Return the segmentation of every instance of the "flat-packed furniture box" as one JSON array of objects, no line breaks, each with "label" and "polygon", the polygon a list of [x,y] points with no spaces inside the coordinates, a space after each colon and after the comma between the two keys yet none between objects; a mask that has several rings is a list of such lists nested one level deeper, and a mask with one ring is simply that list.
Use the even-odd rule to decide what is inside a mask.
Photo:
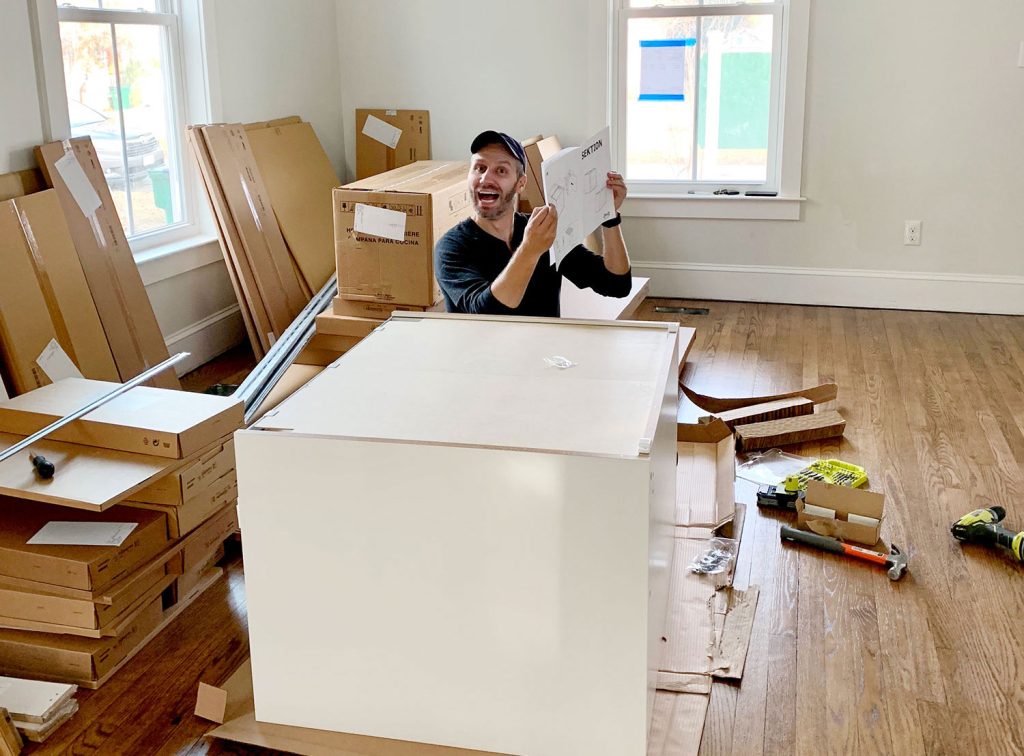
[{"label": "flat-packed furniture box", "polygon": [[90,638],[67,635],[19,630],[0,630],[0,673],[10,675],[23,675],[41,679],[51,679],[93,687],[141,644],[161,623],[163,616],[161,596],[157,596],[139,612],[116,637]]},{"label": "flat-packed furniture box", "polygon": [[[168,544],[166,516],[161,512],[116,505],[100,513],[0,497],[0,575],[47,584],[91,591],[97,591],[122,579],[164,550]],[[33,545],[27,543],[41,528],[51,522],[91,522],[134,523],[135,526],[119,546],[51,545]]]},{"label": "flat-packed furniture box", "polygon": [[[422,161],[334,189],[334,221],[339,293],[342,298],[429,307],[440,298],[440,291],[434,276],[433,251],[435,241],[454,225],[468,217],[472,211],[467,182],[468,164],[464,162]],[[399,239],[355,231],[356,205],[367,205],[404,213],[404,232]]]},{"label": "flat-packed furniture box", "polygon": [[422,110],[360,109],[355,111],[356,133],[356,169],[357,179],[365,178],[419,161],[431,159],[430,142],[429,111]]},{"label": "flat-packed furniture box", "polygon": [[237,499],[236,473],[231,469],[220,478],[201,490],[194,496],[177,505],[158,504],[136,501],[125,501],[121,503],[126,506],[144,508],[166,513],[169,537],[173,539],[181,538],[194,530],[216,513]]},{"label": "flat-packed furniture box", "polygon": [[[196,393],[139,386],[115,398],[81,418],[54,431],[47,438],[96,447],[177,459],[196,453],[242,426],[244,410],[241,400]],[[117,387],[118,384],[77,378],[67,378],[0,404],[0,431],[23,435],[35,432]]]},{"label": "flat-packed furniture box", "polygon": [[396,312],[352,351],[235,438],[256,712],[259,721],[506,753],[636,756],[645,753],[666,612],[675,492],[676,324],[614,323]]},{"label": "flat-packed furniture box", "polygon": [[180,505],[200,493],[235,467],[234,444],[232,438],[222,441],[218,441],[184,462],[180,470],[167,475],[131,495],[133,501],[157,504]]}]

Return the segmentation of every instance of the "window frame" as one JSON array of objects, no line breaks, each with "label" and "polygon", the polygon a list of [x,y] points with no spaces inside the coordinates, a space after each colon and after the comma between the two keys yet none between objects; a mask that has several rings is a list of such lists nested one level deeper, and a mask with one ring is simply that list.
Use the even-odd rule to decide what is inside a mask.
[{"label": "window frame", "polygon": [[[180,173],[181,220],[158,229],[138,233],[128,238],[134,256],[139,262],[208,243],[213,231],[199,201],[199,178],[193,161],[189,157],[184,138],[187,123],[207,121],[211,110],[207,74],[206,50],[202,47],[187,54],[185,48],[190,38],[183,26],[183,17],[201,21],[206,14],[201,0],[160,0],[157,12],[112,9],[58,7],[54,0],[35,0],[34,29],[36,58],[40,81],[45,138],[50,142],[71,137],[59,25],[62,20],[91,23],[155,25],[165,28],[171,71],[165,73],[172,117],[169,123],[168,150],[178,162]],[[195,59],[197,71],[190,71],[186,64],[188,59]]]},{"label": "window frame", "polygon": [[[610,0],[608,103],[618,166],[626,167],[628,24],[630,18],[684,17],[723,15],[773,14],[773,58],[769,123],[769,159],[767,181],[762,184],[695,181],[658,181],[627,179],[629,194],[623,210],[626,215],[649,217],[764,219],[793,220],[800,216],[803,133],[810,0],[776,0],[772,3],[738,3],[705,5],[630,7],[630,0]],[[709,193],[718,188],[776,191],[775,197],[720,196]]]}]

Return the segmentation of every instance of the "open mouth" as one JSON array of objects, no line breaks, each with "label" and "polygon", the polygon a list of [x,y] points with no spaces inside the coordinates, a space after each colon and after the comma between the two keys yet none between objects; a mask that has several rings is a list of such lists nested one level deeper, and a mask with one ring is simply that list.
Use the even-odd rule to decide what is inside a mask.
[{"label": "open mouth", "polygon": [[480,206],[487,208],[496,206],[500,200],[500,193],[495,191],[487,190],[477,190],[476,195],[477,201]]}]

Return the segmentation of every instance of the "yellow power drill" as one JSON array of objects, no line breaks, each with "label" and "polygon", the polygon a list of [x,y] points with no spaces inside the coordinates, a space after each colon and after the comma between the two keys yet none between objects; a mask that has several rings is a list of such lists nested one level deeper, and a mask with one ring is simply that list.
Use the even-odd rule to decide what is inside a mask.
[{"label": "yellow power drill", "polygon": [[965,515],[951,525],[951,533],[958,541],[1003,547],[1019,562],[1024,563],[1024,531],[1015,534],[998,524],[1005,518],[1005,509],[999,506],[994,506],[989,508],[977,509]]}]

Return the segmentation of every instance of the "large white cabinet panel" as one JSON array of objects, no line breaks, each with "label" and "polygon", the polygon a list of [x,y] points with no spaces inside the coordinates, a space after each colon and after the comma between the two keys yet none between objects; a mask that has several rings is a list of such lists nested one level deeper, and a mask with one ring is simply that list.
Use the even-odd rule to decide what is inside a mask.
[{"label": "large white cabinet panel", "polygon": [[[675,479],[675,325],[594,325],[559,321],[412,316],[393,319],[236,440],[256,716],[262,721],[510,753],[626,756],[644,754],[665,615]],[[542,359],[553,354],[570,358],[578,365],[562,371]]]}]

